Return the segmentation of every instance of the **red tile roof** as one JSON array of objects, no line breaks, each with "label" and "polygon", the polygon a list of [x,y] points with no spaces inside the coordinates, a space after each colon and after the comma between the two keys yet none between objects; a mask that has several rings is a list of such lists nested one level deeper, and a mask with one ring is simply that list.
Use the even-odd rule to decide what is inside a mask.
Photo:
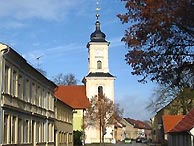
[{"label": "red tile roof", "polygon": [[127,122],[134,126],[135,126],[135,120],[130,118],[124,118]]},{"label": "red tile roof", "polygon": [[189,113],[182,118],[182,120],[177,123],[174,127],[175,128],[173,128],[168,132],[186,132],[191,130],[194,126],[194,109],[192,109]]},{"label": "red tile roof", "polygon": [[163,119],[164,133],[168,133],[184,116],[182,115],[163,115],[162,118]]},{"label": "red tile roof", "polygon": [[136,120],[136,124],[137,126],[136,127],[140,129],[147,129],[149,127],[146,127],[145,123],[139,120]]},{"label": "red tile roof", "polygon": [[86,95],[86,89],[84,85],[73,85],[69,86],[61,85],[56,88],[55,89],[55,95],[57,98],[65,103],[75,109],[85,109],[89,107],[90,105],[89,101]]},{"label": "red tile roof", "polygon": [[151,129],[151,127],[147,124],[139,120],[135,120],[130,118],[124,118],[126,121],[134,126],[134,128],[143,129]]}]

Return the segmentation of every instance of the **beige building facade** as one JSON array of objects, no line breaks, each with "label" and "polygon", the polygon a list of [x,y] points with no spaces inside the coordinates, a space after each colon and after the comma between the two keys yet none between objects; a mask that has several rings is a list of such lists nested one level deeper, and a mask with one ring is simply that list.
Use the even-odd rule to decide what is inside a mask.
[{"label": "beige building facade", "polygon": [[139,137],[143,137],[149,139],[151,139],[151,123],[147,121],[142,121],[129,118],[121,118],[119,122],[123,124],[124,125],[125,125],[122,129],[122,134],[121,132],[122,140],[124,140],[126,138],[132,139],[134,140]]},{"label": "beige building facade", "polygon": [[137,130],[139,130],[133,127],[135,126],[127,121],[126,120],[124,117],[121,121],[125,126],[124,130],[122,134],[123,139],[128,138],[132,139],[136,139],[138,136],[138,135],[137,132],[138,134]]},{"label": "beige building facade", "polygon": [[73,108],[67,105],[62,101],[59,99],[57,99],[55,103],[55,136],[55,146],[73,146]]},{"label": "beige building facade", "polygon": [[38,146],[59,146],[61,145],[72,146],[73,144],[72,108],[71,108],[61,101],[56,99],[54,95],[54,90],[57,86],[34,68],[30,65],[29,65],[25,59],[10,47],[7,45],[0,43],[0,100],[0,143],[2,145],[14,145],[21,146],[19,145]]},{"label": "beige building facade", "polygon": [[123,118],[120,118],[116,120],[115,125],[115,129],[114,127],[115,132],[114,130],[116,142],[123,141],[126,137],[126,124],[125,126],[123,121],[122,123]]}]

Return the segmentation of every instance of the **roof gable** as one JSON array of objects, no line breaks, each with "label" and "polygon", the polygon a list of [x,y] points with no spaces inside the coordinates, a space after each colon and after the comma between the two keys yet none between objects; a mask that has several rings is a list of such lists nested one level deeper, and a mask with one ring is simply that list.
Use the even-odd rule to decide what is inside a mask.
[{"label": "roof gable", "polygon": [[128,123],[134,126],[134,128],[143,129],[151,129],[151,127],[147,124],[139,120],[135,120],[130,118],[124,118]]},{"label": "roof gable", "polygon": [[136,120],[129,118],[124,118],[128,123],[134,126],[135,125],[134,121]]},{"label": "roof gable", "polygon": [[163,115],[162,117],[164,129],[164,133],[166,133],[170,131],[184,116],[182,115]]},{"label": "roof gable", "polygon": [[58,86],[55,90],[55,95],[57,98],[65,103],[75,109],[85,109],[89,107],[90,105],[89,101],[86,95],[86,89],[84,85],[73,85],[69,86],[62,85]]},{"label": "roof gable", "polygon": [[186,132],[191,130],[194,126],[194,109],[193,109],[179,121],[169,132]]}]

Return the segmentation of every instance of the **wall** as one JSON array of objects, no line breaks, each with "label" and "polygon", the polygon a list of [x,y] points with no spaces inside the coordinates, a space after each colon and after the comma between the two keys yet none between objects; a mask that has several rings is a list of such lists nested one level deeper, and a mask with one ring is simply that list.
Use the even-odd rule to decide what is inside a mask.
[{"label": "wall", "polygon": [[65,104],[59,100],[57,100],[55,104],[55,118],[56,116],[55,125],[55,146],[73,146],[73,120],[72,122],[73,116],[73,109]]},{"label": "wall", "polygon": [[[192,144],[193,138],[190,134],[186,133],[170,133],[168,136],[168,146],[193,146]],[[194,145],[194,142],[193,143]]]},{"label": "wall", "polygon": [[73,130],[83,131],[82,127],[83,123],[83,110],[75,110],[74,114],[73,115]]},{"label": "wall", "polygon": [[[28,145],[34,146],[38,145],[45,146],[54,146],[54,99],[53,92],[56,85],[47,79],[41,74],[26,62],[18,53],[11,49],[12,48],[7,47],[0,55],[0,61],[1,66],[0,71],[1,79],[0,77],[1,85],[1,98],[0,103],[1,101],[0,128],[0,143],[3,145]],[[4,49],[0,43],[0,51]]]}]

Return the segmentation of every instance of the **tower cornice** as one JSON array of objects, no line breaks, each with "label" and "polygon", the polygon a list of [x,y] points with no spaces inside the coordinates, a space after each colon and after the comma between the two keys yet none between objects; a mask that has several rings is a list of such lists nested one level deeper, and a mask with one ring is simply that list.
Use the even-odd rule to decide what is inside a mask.
[{"label": "tower cornice", "polygon": [[107,42],[93,42],[91,41],[87,43],[86,47],[89,48],[90,45],[105,45],[109,46],[110,44],[110,42],[105,41]]}]

